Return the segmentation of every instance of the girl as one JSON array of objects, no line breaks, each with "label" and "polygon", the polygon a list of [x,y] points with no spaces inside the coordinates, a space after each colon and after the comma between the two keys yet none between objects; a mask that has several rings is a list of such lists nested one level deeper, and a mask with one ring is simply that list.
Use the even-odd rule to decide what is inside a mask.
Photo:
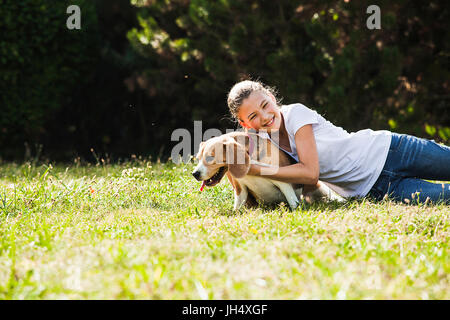
[{"label": "girl", "polygon": [[[361,197],[370,196],[380,201],[387,195],[398,201],[410,202],[416,200],[423,202],[428,198],[433,202],[444,201],[450,204],[450,184],[431,183],[421,179],[450,181],[450,147],[443,146],[432,141],[408,135],[394,133],[385,130],[375,131],[367,129],[353,133],[349,133],[343,129],[335,126],[316,112],[299,103],[279,106],[273,89],[259,82],[246,80],[235,84],[228,94],[228,106],[231,113],[247,131],[254,130],[264,137],[269,139],[296,160],[296,164],[280,168],[275,174],[265,176],[280,181],[303,184],[314,184],[320,179],[340,195],[346,197]],[[261,175],[261,166],[252,163],[248,175]],[[274,131],[278,133],[278,141],[273,141],[271,135]]]}]

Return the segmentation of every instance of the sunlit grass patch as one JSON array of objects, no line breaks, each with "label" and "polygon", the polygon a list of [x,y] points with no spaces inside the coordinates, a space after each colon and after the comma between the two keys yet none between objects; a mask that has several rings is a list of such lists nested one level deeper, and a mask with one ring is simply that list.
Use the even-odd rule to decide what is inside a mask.
[{"label": "sunlit grass patch", "polygon": [[226,179],[215,187],[199,192],[200,184],[190,176],[193,164],[156,163],[141,159],[120,164],[62,165],[2,164],[0,170],[0,298],[9,299],[298,299],[448,299],[449,271],[448,245],[449,241],[449,206],[424,204],[413,206],[385,201],[376,204],[366,199],[340,204],[335,203],[306,205],[293,211],[283,205],[232,212],[233,198],[232,190]]}]

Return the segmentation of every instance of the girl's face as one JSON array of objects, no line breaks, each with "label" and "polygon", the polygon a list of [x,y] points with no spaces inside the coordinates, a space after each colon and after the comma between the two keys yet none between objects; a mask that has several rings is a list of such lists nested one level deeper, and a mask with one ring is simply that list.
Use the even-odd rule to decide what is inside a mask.
[{"label": "girl's face", "polygon": [[237,115],[242,126],[250,129],[259,130],[265,130],[269,132],[275,131],[280,129],[282,119],[280,111],[276,103],[275,97],[271,94],[267,94],[261,91],[253,91],[248,98],[244,99],[242,104],[240,107]]}]

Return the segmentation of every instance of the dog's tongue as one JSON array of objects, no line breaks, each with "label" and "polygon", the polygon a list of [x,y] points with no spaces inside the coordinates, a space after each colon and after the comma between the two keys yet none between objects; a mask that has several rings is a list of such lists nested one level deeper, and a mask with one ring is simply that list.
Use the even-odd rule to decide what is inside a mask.
[{"label": "dog's tongue", "polygon": [[203,181],[200,189],[200,192],[203,191],[204,188],[206,184],[206,181]]}]

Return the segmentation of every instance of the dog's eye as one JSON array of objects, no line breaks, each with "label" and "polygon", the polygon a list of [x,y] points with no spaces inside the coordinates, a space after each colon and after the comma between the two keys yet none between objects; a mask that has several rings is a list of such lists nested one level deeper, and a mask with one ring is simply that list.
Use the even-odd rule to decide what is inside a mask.
[{"label": "dog's eye", "polygon": [[213,162],[214,158],[213,156],[206,156],[205,159],[207,163],[209,163]]}]

